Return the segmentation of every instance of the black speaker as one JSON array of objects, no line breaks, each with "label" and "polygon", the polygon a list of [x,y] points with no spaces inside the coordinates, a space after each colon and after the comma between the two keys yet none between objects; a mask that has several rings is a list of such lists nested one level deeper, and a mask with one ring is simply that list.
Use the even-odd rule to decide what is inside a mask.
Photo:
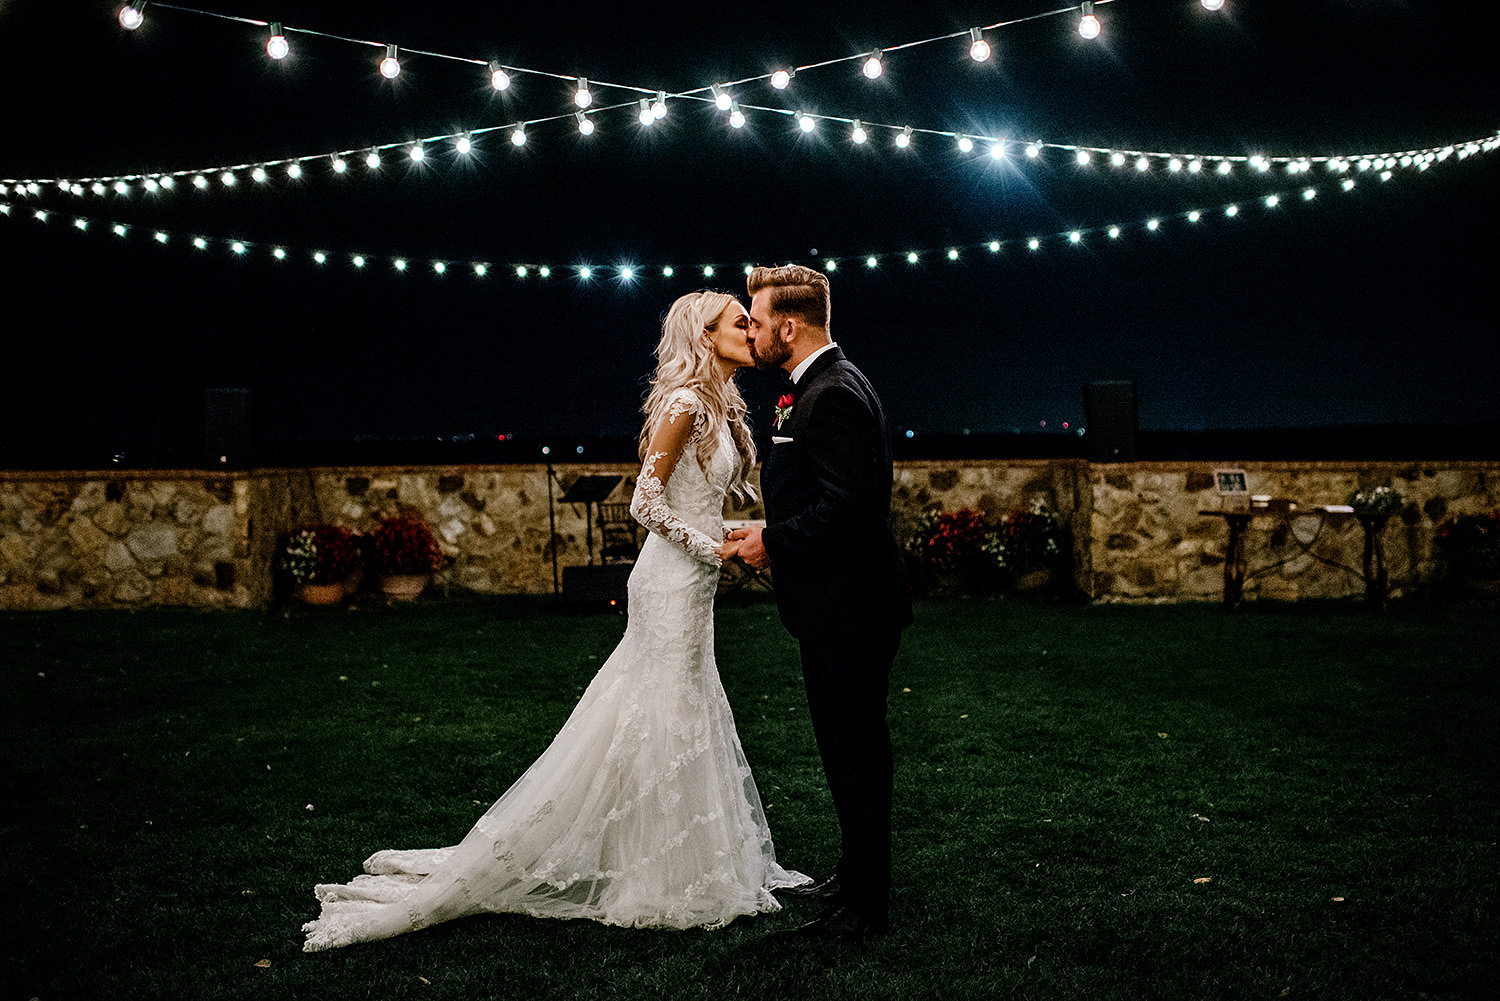
[{"label": "black speaker", "polygon": [[627,602],[627,582],[633,564],[627,563],[573,566],[563,568],[562,587],[562,597],[565,604],[574,608],[625,611]]},{"label": "black speaker", "polygon": [[1089,459],[1093,462],[1131,462],[1137,459],[1137,446],[1138,416],[1136,386],[1134,380],[1100,380],[1086,383],[1085,390],[1086,439]]},{"label": "black speaker", "polygon": [[249,465],[251,444],[250,421],[251,394],[249,388],[207,388],[204,395],[203,462],[207,468],[240,468]]}]

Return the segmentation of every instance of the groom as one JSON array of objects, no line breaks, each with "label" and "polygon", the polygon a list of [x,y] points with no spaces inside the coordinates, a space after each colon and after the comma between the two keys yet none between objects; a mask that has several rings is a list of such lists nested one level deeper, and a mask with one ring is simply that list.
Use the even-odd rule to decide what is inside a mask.
[{"label": "groom", "polygon": [[755,268],[746,282],[751,296],[749,342],[757,368],[785,370],[794,385],[776,405],[771,448],[761,472],[767,527],[736,530],[740,558],[758,568],[771,567],[781,621],[799,643],[811,719],[841,830],[842,854],[834,875],[795,892],[827,899],[828,910],[796,932],[813,937],[859,939],[888,930],[893,762],[887,719],[887,688],[902,629],[913,620],[901,557],[888,527],[893,464],[882,406],[869,382],[829,338],[830,297],[827,276],[803,266]]}]

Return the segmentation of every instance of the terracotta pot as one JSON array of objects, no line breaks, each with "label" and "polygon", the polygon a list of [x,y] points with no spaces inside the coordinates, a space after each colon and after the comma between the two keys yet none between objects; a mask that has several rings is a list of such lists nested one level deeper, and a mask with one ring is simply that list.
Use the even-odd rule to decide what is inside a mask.
[{"label": "terracotta pot", "polygon": [[418,597],[425,588],[430,576],[423,574],[390,574],[380,577],[380,588],[383,594],[397,600],[412,600]]},{"label": "terracotta pot", "polygon": [[309,605],[329,606],[339,604],[345,596],[344,583],[332,583],[330,584],[301,584],[297,590],[297,595],[301,601]]}]

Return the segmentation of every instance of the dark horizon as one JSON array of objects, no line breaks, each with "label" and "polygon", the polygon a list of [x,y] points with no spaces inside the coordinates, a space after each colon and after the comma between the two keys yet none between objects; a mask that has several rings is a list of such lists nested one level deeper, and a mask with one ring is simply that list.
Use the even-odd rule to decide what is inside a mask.
[{"label": "dark horizon", "polygon": [[[606,440],[633,438],[660,317],[674,296],[707,285],[743,294],[740,264],[835,259],[833,335],[879,388],[896,434],[916,440],[1028,438],[1085,422],[1083,386],[1102,379],[1136,382],[1141,431],[1197,435],[1364,426],[1472,429],[1477,442],[1500,417],[1500,351],[1489,288],[1500,162],[1492,151],[1379,174],[1326,172],[1188,178],[1072,162],[1062,149],[1000,162],[926,134],[899,155],[883,137],[856,149],[836,123],[807,138],[763,112],[735,132],[712,107],[681,99],[654,130],[641,130],[629,108],[597,113],[598,133],[585,141],[573,128],[564,81],[528,76],[500,99],[464,64],[412,54],[395,84],[374,76],[371,49],[298,35],[284,65],[265,58],[263,29],[152,5],[140,32],[123,32],[111,4],[5,6],[0,29],[19,43],[0,73],[20,99],[0,178],[81,177],[260,162],[562,114],[516,151],[499,131],[481,135],[473,163],[436,144],[421,167],[390,150],[376,175],[356,165],[341,179],[311,160],[305,178],[161,195],[0,194],[0,269],[7,286],[0,465],[19,468],[73,455],[152,466],[201,452],[207,388],[249,388],[257,438],[269,444],[477,433]],[[1128,149],[1309,155],[1409,149],[1495,135],[1499,72],[1487,42],[1500,14],[1487,7],[1456,17],[1399,3],[1320,0],[1285,10],[1234,2],[1212,15],[1191,0],[1162,5],[1124,0],[1098,7],[1106,34],[1085,44],[1062,16],[990,31],[995,59],[974,65],[957,40],[888,53],[888,75],[872,86],[849,64],[801,72],[786,92],[745,84],[743,101],[863,120]],[[937,7],[821,5],[788,30],[769,8],[753,20],[669,4],[649,12],[511,16],[486,6],[298,5],[307,27],[626,83],[652,80],[680,90],[995,22],[994,4],[954,2]],[[748,372],[741,381],[762,434],[777,381]],[[627,261],[647,269],[625,283],[616,269]],[[1018,1],[1004,18],[1048,9]],[[481,280],[467,263],[493,263]]]}]

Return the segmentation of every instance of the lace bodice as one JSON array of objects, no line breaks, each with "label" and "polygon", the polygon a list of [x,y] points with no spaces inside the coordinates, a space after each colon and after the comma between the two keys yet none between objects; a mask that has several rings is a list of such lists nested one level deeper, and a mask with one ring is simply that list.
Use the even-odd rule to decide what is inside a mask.
[{"label": "lace bodice", "polygon": [[722,513],[724,499],[735,465],[735,449],[727,428],[719,431],[719,441],[706,469],[698,462],[698,445],[709,430],[703,402],[690,388],[679,389],[670,400],[663,423],[652,435],[631,503],[631,514],[652,533],[673,543],[692,556],[715,567],[721,563],[717,552],[723,540]]}]

